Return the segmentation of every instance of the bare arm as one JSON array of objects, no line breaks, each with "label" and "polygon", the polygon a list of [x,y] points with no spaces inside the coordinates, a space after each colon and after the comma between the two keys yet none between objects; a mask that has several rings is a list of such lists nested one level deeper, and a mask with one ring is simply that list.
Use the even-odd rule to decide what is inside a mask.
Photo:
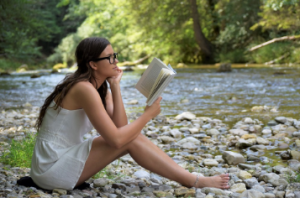
[{"label": "bare arm", "polygon": [[127,125],[121,127],[117,127],[104,108],[100,97],[98,93],[94,87],[88,82],[78,82],[74,87],[74,91],[76,103],[80,105],[84,110],[89,118],[94,127],[109,144],[114,147],[118,148],[122,147],[133,140],[138,136],[140,132],[150,119],[151,119],[160,113],[160,98],[151,106],[146,108],[144,113],[135,121]]},{"label": "bare arm", "polygon": [[121,127],[127,125],[128,123],[128,121],[123,102],[121,94],[120,83],[121,78],[123,73],[123,72],[120,68],[119,73],[119,75],[107,79],[110,85],[111,90],[112,94],[108,91],[106,100],[107,102],[107,111],[115,124],[117,127]]}]

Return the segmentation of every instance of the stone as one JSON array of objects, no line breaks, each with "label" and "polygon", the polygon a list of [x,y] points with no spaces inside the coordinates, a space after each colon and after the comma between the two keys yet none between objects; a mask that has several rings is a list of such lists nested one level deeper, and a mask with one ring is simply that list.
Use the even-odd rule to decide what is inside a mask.
[{"label": "stone", "polygon": [[183,149],[196,150],[198,148],[194,143],[190,142],[185,142],[187,143],[184,143],[180,145],[182,149],[183,147]]},{"label": "stone", "polygon": [[206,194],[201,192],[201,189],[197,188],[196,191],[196,195],[195,193],[196,198],[205,198],[206,196]]},{"label": "stone", "polygon": [[207,194],[215,194],[217,198],[218,197],[227,196],[229,195],[229,193],[223,190],[217,188],[205,187],[201,189],[201,192]]},{"label": "stone", "polygon": [[256,140],[258,144],[263,145],[269,145],[269,140],[266,139],[261,137],[257,137]]},{"label": "stone", "polygon": [[53,189],[53,193],[58,193],[60,195],[66,195],[67,194],[67,190],[61,189]]},{"label": "stone", "polygon": [[300,152],[295,150],[291,150],[290,153],[292,157],[292,159],[294,159],[300,161]]},{"label": "stone", "polygon": [[126,103],[129,105],[135,105],[139,103],[138,100],[132,100]]},{"label": "stone", "polygon": [[196,115],[192,114],[194,113],[188,112],[184,112],[180,114],[175,117],[176,120],[192,120],[196,118]]},{"label": "stone", "polygon": [[275,193],[275,197],[278,198],[284,198],[285,194],[285,191],[276,191]]},{"label": "stone", "polygon": [[254,190],[247,190],[243,192],[240,196],[240,198],[265,198],[265,195],[262,193],[258,191]]},{"label": "stone", "polygon": [[241,138],[246,140],[251,139],[255,139],[258,137],[254,134],[246,134],[242,136],[241,137]]},{"label": "stone", "polygon": [[285,151],[280,154],[281,159],[286,160],[292,159],[291,153],[287,151]]},{"label": "stone", "polygon": [[278,123],[274,120],[272,120],[268,122],[267,125],[270,126],[276,126],[277,124]]},{"label": "stone", "polygon": [[206,134],[210,136],[219,135],[220,133],[217,129],[211,128],[213,129],[208,129],[206,133]]},{"label": "stone", "polygon": [[273,131],[269,128],[265,128],[262,130],[262,134],[267,135],[271,134],[272,132]]},{"label": "stone", "polygon": [[108,179],[104,178],[98,178],[100,179],[96,179],[92,182],[94,183],[94,187],[103,187],[108,184],[109,180],[108,182]]},{"label": "stone", "polygon": [[259,184],[256,178],[254,177],[252,177],[252,178],[244,180],[245,185],[246,183],[247,188],[251,188],[250,189],[254,186]]},{"label": "stone", "polygon": [[252,141],[246,140],[245,140],[241,138],[241,140],[240,138],[236,144],[237,147],[241,149],[250,147],[250,146],[254,145],[254,141],[256,142],[256,140]]},{"label": "stone", "polygon": [[298,121],[294,120],[293,125],[295,128],[300,129],[300,120]]},{"label": "stone", "polygon": [[143,178],[150,179],[150,173],[147,173],[149,172],[142,170],[138,170],[140,171],[136,171],[134,174],[135,177],[139,178]]},{"label": "stone", "polygon": [[267,148],[263,145],[254,145],[250,147],[251,150],[256,151],[262,151],[266,149]]},{"label": "stone", "polygon": [[294,132],[293,135],[295,137],[300,137],[300,132]]},{"label": "stone", "polygon": [[194,128],[189,128],[188,131],[192,134],[198,133],[199,132],[199,128],[193,127]]},{"label": "stone", "polygon": [[237,153],[230,151],[224,151],[222,156],[226,163],[228,163],[230,165],[236,165],[240,163],[244,163],[246,161],[244,157],[239,153]]},{"label": "stone", "polygon": [[252,190],[255,190],[260,192],[265,193],[266,191],[264,187],[258,184],[254,186],[253,185]]},{"label": "stone", "polygon": [[170,129],[170,134],[175,138],[181,138],[182,136],[182,132],[181,132],[177,129],[172,129],[171,131]]},{"label": "stone", "polygon": [[280,184],[279,182],[280,176],[274,173],[269,173],[262,175],[258,178],[260,179],[267,183],[270,183],[274,186],[279,186]]},{"label": "stone", "polygon": [[153,194],[157,197],[167,197],[172,196],[172,194],[168,192],[160,191],[153,191]]},{"label": "stone", "polygon": [[286,117],[282,116],[278,116],[280,117],[276,117],[275,120],[277,122],[283,124],[287,121]]},{"label": "stone", "polygon": [[218,69],[218,72],[231,72],[232,71],[231,64],[232,63],[221,63]]},{"label": "stone", "polygon": [[237,183],[233,185],[232,185],[230,189],[232,192],[240,193],[244,193],[242,192],[246,191],[246,187],[244,183]]},{"label": "stone", "polygon": [[200,145],[200,141],[197,139],[193,137],[189,137],[185,138],[177,142],[179,145],[184,145],[182,144],[189,142],[187,143],[192,143],[196,145]]},{"label": "stone", "polygon": [[239,178],[243,180],[249,179],[253,177],[252,176],[249,172],[241,170],[238,175]]},{"label": "stone", "polygon": [[255,123],[251,118],[247,117],[245,118],[244,119],[244,123],[249,124],[254,124]]},{"label": "stone", "polygon": [[175,142],[175,139],[171,138],[173,137],[165,136],[161,136],[157,139],[159,139],[164,143],[168,143],[166,144],[170,143]]},{"label": "stone", "polygon": [[264,193],[265,197],[266,198],[275,198],[275,194],[271,193]]},{"label": "stone", "polygon": [[213,159],[204,159],[203,165],[204,164],[206,166],[218,166],[219,163],[215,160]]},{"label": "stone", "polygon": [[248,132],[241,129],[233,129],[229,130],[229,133],[234,134],[232,135],[242,136],[246,134],[248,134]]}]

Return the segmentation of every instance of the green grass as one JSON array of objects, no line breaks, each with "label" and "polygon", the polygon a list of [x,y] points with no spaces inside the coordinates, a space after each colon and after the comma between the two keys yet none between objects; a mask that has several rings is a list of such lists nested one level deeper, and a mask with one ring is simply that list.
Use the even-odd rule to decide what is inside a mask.
[{"label": "green grass", "polygon": [[23,140],[19,141],[12,140],[10,145],[9,147],[9,151],[3,153],[1,157],[0,156],[0,161],[4,164],[9,165],[12,167],[24,167],[29,168],[31,167],[31,163],[36,136],[35,134],[28,134]]},{"label": "green grass", "polygon": [[286,175],[286,179],[288,183],[300,183],[300,172],[298,172],[294,175],[288,174]]}]

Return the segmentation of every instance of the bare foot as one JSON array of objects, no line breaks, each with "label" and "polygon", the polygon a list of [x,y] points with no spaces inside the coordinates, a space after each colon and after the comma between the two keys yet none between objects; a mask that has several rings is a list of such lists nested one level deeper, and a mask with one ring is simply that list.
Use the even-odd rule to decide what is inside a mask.
[{"label": "bare foot", "polygon": [[228,184],[228,183],[230,179],[229,174],[222,174],[220,175],[209,177],[202,177],[200,176],[198,181],[196,185],[198,187],[196,188],[211,187],[223,189],[227,189],[231,187]]}]

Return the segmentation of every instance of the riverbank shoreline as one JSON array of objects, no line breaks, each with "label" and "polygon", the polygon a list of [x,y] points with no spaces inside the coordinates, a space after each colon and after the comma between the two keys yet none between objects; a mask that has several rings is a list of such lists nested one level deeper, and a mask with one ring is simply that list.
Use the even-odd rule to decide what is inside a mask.
[{"label": "riverbank shoreline", "polygon": [[[142,133],[163,150],[178,164],[191,172],[207,176],[211,176],[223,173],[230,173],[231,177],[230,184],[231,188],[227,190],[222,190],[211,188],[196,189],[183,187],[177,183],[149,172],[137,165],[128,154],[107,167],[101,178],[87,180],[92,185],[89,189],[68,191],[62,190],[56,190],[49,194],[37,189],[16,185],[17,179],[28,174],[31,169],[27,168],[10,167],[1,163],[0,168],[1,179],[0,184],[0,196],[7,197],[20,197],[24,196],[31,197],[114,197],[178,197],[182,196],[189,197],[250,197],[254,192],[255,197],[298,197],[300,190],[299,180],[290,180],[299,173],[300,163],[300,120],[279,116],[266,123],[254,118],[246,117],[238,122],[232,127],[228,127],[222,120],[206,117],[199,117],[189,112],[185,112],[174,117],[167,117],[159,115],[145,126]],[[11,140],[22,141],[27,134],[35,133],[34,125],[39,109],[28,104],[23,109],[2,111],[0,115],[0,130],[1,154],[9,148],[7,146]],[[89,138],[98,134],[94,129],[84,137]],[[138,114],[134,113],[128,115],[131,120],[137,119]]]}]

